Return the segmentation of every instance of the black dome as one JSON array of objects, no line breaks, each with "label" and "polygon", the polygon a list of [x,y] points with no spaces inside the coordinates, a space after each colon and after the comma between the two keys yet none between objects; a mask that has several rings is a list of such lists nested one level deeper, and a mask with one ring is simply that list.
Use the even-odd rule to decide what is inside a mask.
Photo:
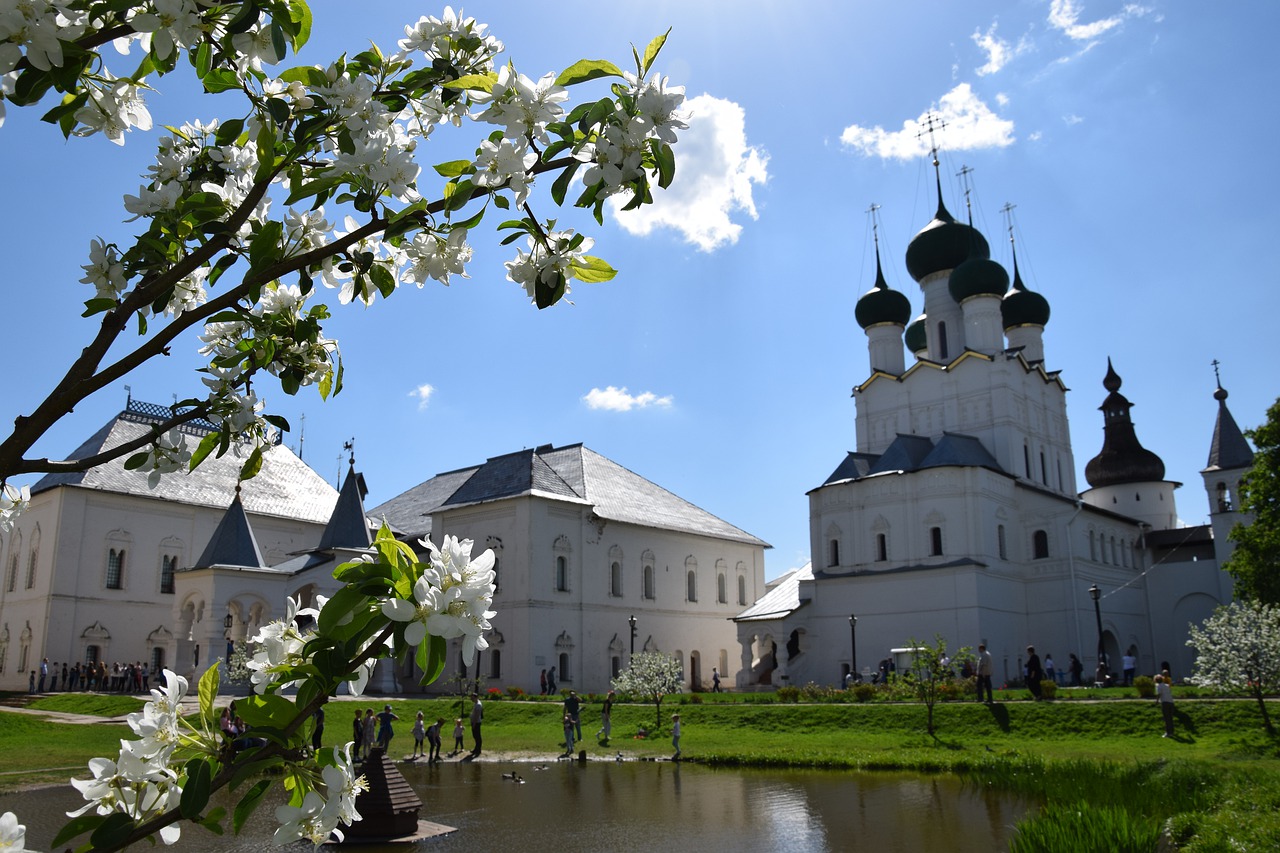
[{"label": "black dome", "polygon": [[1009,286],[1009,275],[998,262],[981,258],[970,258],[954,269],[949,278],[948,288],[953,299],[958,303],[972,297],[984,295],[998,297],[1002,297]]},{"label": "black dome", "polygon": [[927,348],[927,331],[926,327],[927,319],[926,314],[922,314],[907,326],[904,337],[905,345],[910,352],[916,353]]},{"label": "black dome", "polygon": [[1157,482],[1165,480],[1165,465],[1159,456],[1143,447],[1137,438],[1130,414],[1131,404],[1119,391],[1122,381],[1108,360],[1108,371],[1102,385],[1110,392],[1100,408],[1104,415],[1104,441],[1102,451],[1086,464],[1085,478],[1093,488],[1132,483]]},{"label": "black dome", "polygon": [[888,323],[904,327],[910,318],[911,309],[909,301],[905,295],[890,288],[883,276],[877,248],[877,275],[875,286],[859,298],[855,310],[856,321],[864,330],[874,325]]},{"label": "black dome", "polygon": [[1003,298],[1001,309],[1003,326],[1006,330],[1020,326],[1031,325],[1046,326],[1050,316],[1050,308],[1046,299],[1041,295],[1026,288],[1019,275],[1015,259],[1013,284]]},{"label": "black dome", "polygon": [[932,273],[956,268],[969,258],[989,259],[990,255],[989,245],[981,233],[971,226],[955,221],[940,201],[935,218],[913,237],[906,251],[906,266],[913,279],[918,282]]}]

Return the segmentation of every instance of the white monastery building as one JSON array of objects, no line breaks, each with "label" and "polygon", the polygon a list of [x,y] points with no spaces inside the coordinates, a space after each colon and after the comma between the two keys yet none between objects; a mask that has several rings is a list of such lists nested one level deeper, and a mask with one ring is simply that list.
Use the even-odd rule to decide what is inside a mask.
[{"label": "white monastery building", "polygon": [[[888,288],[877,251],[876,286],[858,300],[855,317],[867,336],[870,375],[854,388],[856,446],[809,495],[811,562],[772,584],[769,593],[736,617],[745,684],[838,683],[851,668],[868,680],[892,651],[941,635],[951,648],[984,644],[993,655],[995,683],[1020,678],[1028,644],[1065,672],[1071,652],[1078,655],[1091,682],[1101,647],[1114,672],[1126,652],[1138,658],[1138,671],[1150,674],[1167,661],[1176,679],[1191,674],[1187,627],[1231,599],[1231,578],[1218,568],[1229,552],[1226,534],[1239,519],[1231,499],[1254,457],[1225,404],[1227,393],[1219,385],[1217,417],[1203,478],[1213,524],[1178,528],[1175,489],[1158,457],[1138,442],[1119,374],[1106,360],[1102,403],[1103,447],[1084,468],[1089,488],[1078,493],[1063,381],[1051,365],[1044,338],[1050,303],[1022,282],[1014,255],[1012,282],[977,229],[955,220],[942,203],[940,182],[937,214],[907,246],[906,268],[921,290],[925,310],[913,321],[908,296]],[[1096,612],[1090,588],[1099,589]]]}]

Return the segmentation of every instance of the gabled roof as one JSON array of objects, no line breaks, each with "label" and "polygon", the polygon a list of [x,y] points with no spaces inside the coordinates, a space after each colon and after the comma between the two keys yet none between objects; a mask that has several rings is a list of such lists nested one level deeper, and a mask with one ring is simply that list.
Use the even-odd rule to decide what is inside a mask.
[{"label": "gabled roof", "polygon": [[849,453],[832,474],[823,482],[822,486],[860,479],[880,474],[905,473],[940,467],[981,467],[1000,473],[1007,473],[977,437],[958,433],[944,432],[936,444],[926,436],[898,434],[882,454]]},{"label": "gabled roof", "polygon": [[766,543],[578,443],[558,449],[548,445],[491,458],[482,465],[441,474],[371,510],[374,517],[384,517],[395,526],[412,534],[430,531],[430,521],[424,517],[434,511],[524,496],[534,496],[587,505],[602,519],[731,540],[769,547]]},{"label": "gabled roof", "polygon": [[800,608],[806,602],[800,598],[799,589],[800,582],[813,579],[812,563],[808,562],[799,569],[794,569],[774,583],[771,589],[751,606],[733,619],[734,622],[775,620],[783,618]]},{"label": "gabled roof", "polygon": [[334,510],[323,532],[318,547],[320,549],[329,549],[341,547],[352,548],[367,548],[372,542],[369,529],[369,521],[364,512],[363,499],[367,492],[362,475],[356,473],[352,462],[341,490]]},{"label": "gabled roof", "polygon": [[260,569],[265,569],[266,565],[247,517],[238,492],[230,506],[224,514],[203,553],[195,564],[195,568],[207,568],[219,566]]},{"label": "gabled roof", "polygon": [[[193,472],[164,475],[154,490],[148,487],[147,474],[124,469],[126,456],[81,472],[48,474],[32,487],[33,494],[62,486],[144,497],[184,504],[223,508],[230,504],[235,494],[243,459],[232,450],[221,458],[211,455]],[[242,498],[246,512],[325,524],[329,520],[337,498],[337,491],[285,446],[277,445],[264,455],[262,468],[258,475],[245,483]],[[86,458],[144,435],[157,420],[135,410],[136,402],[112,419],[71,454],[72,459]],[[188,435],[186,439],[192,449],[199,438]]]},{"label": "gabled roof", "polygon": [[1219,387],[1215,393],[1219,408],[1205,471],[1242,469],[1252,467],[1254,462],[1254,454],[1226,405],[1227,391]]}]

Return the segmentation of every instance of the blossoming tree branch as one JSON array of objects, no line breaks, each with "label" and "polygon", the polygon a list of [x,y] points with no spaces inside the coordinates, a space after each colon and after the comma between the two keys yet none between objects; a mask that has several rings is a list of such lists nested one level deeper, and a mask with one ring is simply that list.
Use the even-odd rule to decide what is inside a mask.
[{"label": "blossoming tree branch", "polygon": [[[0,125],[7,105],[49,107],[43,117],[68,137],[103,134],[116,143],[153,126],[144,99],[153,79],[189,66],[207,93],[239,93],[239,112],[169,128],[137,193],[124,196],[124,210],[140,230],[129,244],[92,239],[82,282],[93,289],[83,312],[97,328],[54,389],[0,441],[0,529],[7,530],[29,501],[29,491],[8,482],[19,475],[83,470],[126,456],[126,467],[147,472],[151,482],[233,449],[244,457],[241,477],[253,477],[287,422],[265,411],[264,382],[292,395],[312,385],[323,398],[341,391],[343,370],[337,342],[323,334],[331,309],[318,296],[332,289],[340,305],[390,298],[400,286],[467,277],[471,237],[486,215],[498,215],[502,244],[521,242],[505,269],[539,309],[567,295],[571,281],[607,282],[615,270],[590,252],[594,241],[536,213],[532,191],[540,178],[552,203],[589,209],[600,223],[605,202],[616,195],[626,210],[652,202],[652,188],[670,185],[683,91],[652,71],[666,35],[632,51],[633,73],[604,60],[584,60],[535,80],[496,60],[504,46],[481,24],[450,9],[407,26],[394,54],[375,47],[319,65],[272,70],[309,38],[312,13],[304,0],[0,0]],[[55,848],[84,835],[95,850],[114,850],[153,836],[173,844],[183,820],[223,833],[229,817],[208,800],[222,786],[244,791],[229,820],[237,832],[277,777],[288,793],[276,842],[307,838],[318,844],[358,817],[350,745],[313,755],[304,736],[310,717],[344,684],[359,693],[378,658],[415,656],[425,684],[440,676],[448,638],[462,637],[467,658],[486,646],[493,591],[492,552],[471,558],[471,541],[424,542],[426,561],[383,529],[368,555],[335,571],[344,586],[330,599],[288,613],[253,638],[253,696],[238,706],[256,745],[236,751],[215,725],[216,666],[198,684],[200,714],[191,722],[178,714],[188,683],[171,671],[145,708],[128,720],[138,739],[124,742],[118,758],[90,761],[90,778],[73,782],[88,801],[54,842]],[[201,392],[173,405],[170,416],[138,439],[90,457],[58,461],[29,455],[41,436],[82,401],[174,347],[186,332],[205,360]],[[468,121],[484,126],[472,158],[420,165],[420,155],[433,135],[461,130]],[[217,427],[193,448],[178,427],[198,418]],[[22,850],[23,829],[8,812],[0,820],[6,843]],[[575,87],[596,92],[573,105]],[[114,65],[133,52],[128,72]]]}]

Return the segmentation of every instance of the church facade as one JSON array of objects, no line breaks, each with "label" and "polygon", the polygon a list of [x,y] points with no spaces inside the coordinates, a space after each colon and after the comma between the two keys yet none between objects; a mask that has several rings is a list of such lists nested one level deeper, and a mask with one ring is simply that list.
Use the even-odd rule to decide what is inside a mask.
[{"label": "church facade", "polygon": [[906,268],[921,290],[925,311],[912,321],[909,298],[886,285],[878,253],[876,285],[857,302],[856,319],[867,336],[870,375],[854,388],[856,446],[809,495],[811,562],[773,584],[768,594],[736,618],[744,684],[837,683],[852,669],[869,680],[882,661],[920,641],[943,637],[951,648],[984,644],[993,655],[996,684],[1021,678],[1029,644],[1065,671],[1070,653],[1078,654],[1091,681],[1101,655],[1115,671],[1126,653],[1148,674],[1167,662],[1176,678],[1190,675],[1193,653],[1185,645],[1188,623],[1201,621],[1232,596],[1230,579],[1219,567],[1227,549],[1226,534],[1238,519],[1230,501],[1253,456],[1217,388],[1218,413],[1203,477],[1213,524],[1179,528],[1174,489],[1161,460],[1138,442],[1119,374],[1107,362],[1102,407],[1104,447],[1085,467],[1089,487],[1078,493],[1066,406],[1066,386],[1045,355],[1049,301],[1023,284],[1014,255],[1012,278],[991,256],[986,238],[970,225],[956,221],[943,205],[940,184],[937,214],[907,246]]}]

